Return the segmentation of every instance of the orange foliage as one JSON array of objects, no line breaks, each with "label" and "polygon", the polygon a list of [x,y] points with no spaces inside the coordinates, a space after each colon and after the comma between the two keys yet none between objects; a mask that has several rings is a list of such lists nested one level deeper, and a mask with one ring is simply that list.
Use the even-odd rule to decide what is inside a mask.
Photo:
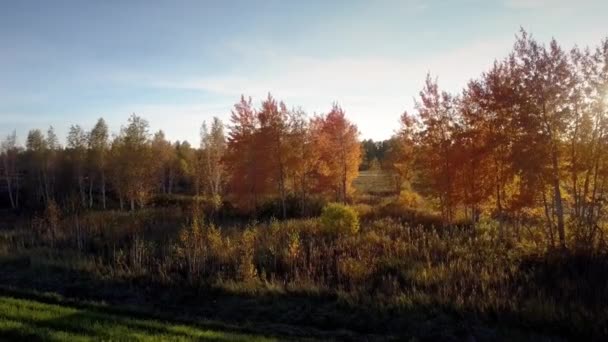
[{"label": "orange foliage", "polygon": [[227,151],[224,161],[228,175],[228,191],[234,203],[246,210],[254,210],[266,200],[277,198],[280,200],[283,218],[286,216],[286,203],[288,195],[294,195],[303,204],[312,191],[320,195],[329,195],[333,200],[346,201],[352,192],[351,183],[357,175],[361,154],[357,128],[345,118],[344,111],[336,104],[327,115],[308,120],[302,110],[288,110],[285,104],[277,101],[269,94],[259,110],[253,109],[251,99],[242,98],[233,111],[229,128]]},{"label": "orange foliage", "polygon": [[319,161],[317,171],[317,189],[321,192],[330,192],[335,195],[335,200],[345,202],[352,191],[352,181],[358,176],[358,169],[361,158],[361,148],[358,139],[359,133],[356,126],[348,121],[342,108],[335,104],[331,111],[325,116],[316,117],[311,124],[316,148],[319,153]]}]

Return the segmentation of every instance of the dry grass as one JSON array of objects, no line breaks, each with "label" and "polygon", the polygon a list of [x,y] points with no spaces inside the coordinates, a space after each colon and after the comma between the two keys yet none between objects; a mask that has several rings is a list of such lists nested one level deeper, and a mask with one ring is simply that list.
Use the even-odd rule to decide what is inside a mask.
[{"label": "dry grass", "polygon": [[[74,217],[63,217],[51,242],[42,222],[33,237],[29,226],[3,233],[0,244],[6,256],[0,268],[16,279],[12,283],[48,287],[61,291],[60,273],[72,281],[71,292],[83,291],[85,298],[96,291],[85,289],[100,282],[113,289],[111,296],[122,296],[141,304],[157,302],[159,293],[167,297],[163,300],[180,302],[184,310],[193,310],[191,300],[179,301],[179,296],[205,297],[204,293],[220,293],[242,299],[217,299],[223,305],[206,313],[229,319],[239,317],[308,325],[323,329],[339,326],[365,333],[428,337],[476,336],[490,338],[509,336],[520,330],[544,334],[596,338],[607,335],[608,312],[603,304],[608,300],[606,250],[550,252],[538,230],[514,231],[508,229],[499,236],[496,223],[489,221],[473,227],[434,228],[381,218],[364,221],[356,234],[328,234],[318,219],[293,220],[251,224],[245,228],[222,228],[195,222],[176,229],[162,219],[163,213],[142,212],[129,221],[111,213],[97,213],[80,218],[79,236],[74,234]],[[124,288],[145,289],[151,292],[149,300],[136,297]],[[415,325],[426,321],[435,328],[421,329]]]},{"label": "dry grass", "polygon": [[358,177],[354,180],[353,185],[358,192],[362,194],[383,194],[395,192],[395,182],[391,173],[387,171],[379,170],[366,170],[364,171],[360,171]]}]

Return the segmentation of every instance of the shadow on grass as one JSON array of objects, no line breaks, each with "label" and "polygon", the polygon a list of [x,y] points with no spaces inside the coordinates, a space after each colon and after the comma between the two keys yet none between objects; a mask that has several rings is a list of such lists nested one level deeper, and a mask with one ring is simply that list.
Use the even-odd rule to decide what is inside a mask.
[{"label": "shadow on grass", "polygon": [[[249,294],[236,294],[216,289],[168,286],[151,283],[146,279],[128,282],[101,280],[93,274],[52,265],[43,273],[23,259],[0,262],[0,294],[21,298],[28,298],[51,304],[67,304],[85,311],[75,316],[61,318],[56,321],[26,323],[47,329],[80,326],[80,322],[104,321],[108,315],[128,315],[132,321],[124,324],[126,329],[162,334],[166,332],[166,328],[141,324],[137,319],[152,319],[192,324],[199,328],[227,332],[263,334],[269,336],[300,338],[305,337],[325,339],[352,340],[384,338],[400,339],[415,337],[421,340],[460,340],[474,337],[479,340],[512,339],[537,339],[555,335],[594,339],[608,333],[602,330],[588,331],[585,337],[579,333],[594,323],[584,322],[574,328],[563,326],[551,318],[539,317],[538,321],[523,321],[519,313],[507,311],[481,314],[434,304],[399,307],[382,307],[358,305],[339,300],[336,296],[307,294],[299,295],[279,293]],[[541,256],[537,259],[526,260],[520,265],[522,274],[526,274],[529,282],[526,296],[533,299],[540,294],[566,308],[569,295],[554,289],[562,285],[549,281],[558,272],[555,268],[573,261],[567,256],[561,256],[567,260],[542,261],[551,256]],[[606,293],[588,293],[588,300],[607,298]],[[598,269],[606,266],[603,262],[588,273],[592,277]],[[43,294],[47,292],[56,293],[61,297]],[[104,302],[113,306],[99,305],[94,302]],[[94,333],[90,331],[71,331],[75,333]],[[575,272],[568,279],[580,274]],[[583,282],[592,281],[584,277]],[[11,333],[18,334],[19,328]]]},{"label": "shadow on grass", "polygon": [[[309,338],[351,340],[418,336],[430,338],[465,337],[471,333],[456,315],[443,313],[437,314],[423,314],[435,311],[430,308],[419,308],[399,313],[365,308],[342,302],[332,295],[292,294],[269,293],[259,294],[236,294],[216,289],[197,289],[185,287],[169,287],[146,283],[144,279],[138,284],[124,282],[101,280],[88,273],[54,266],[42,273],[23,260],[16,259],[9,263],[0,264],[0,294],[18,298],[26,298],[49,304],[69,305],[84,310],[92,309],[104,315],[126,315],[135,318],[167,320],[192,324],[203,329],[275,336],[282,338]],[[98,305],[100,301],[109,305]],[[4,277],[9,272],[12,277]]]},{"label": "shadow on grass", "polygon": [[[129,317],[103,314],[95,311],[83,310],[75,313],[60,315],[56,318],[46,319],[35,319],[3,313],[2,318],[21,323],[19,327],[0,331],[0,335],[12,340],[33,341],[64,340],[71,340],[85,338],[93,338],[99,340],[139,340],[148,338],[158,340],[176,340],[220,341],[249,340],[250,336],[226,332],[193,329],[185,326],[176,326],[166,323],[154,321],[135,320]],[[43,310],[46,308],[42,307],[37,310]]]},{"label": "shadow on grass", "polygon": [[590,311],[600,311],[605,309],[608,302],[608,255],[604,254],[595,255],[568,251],[551,251],[543,255],[526,257],[520,264],[519,272],[531,275],[530,283],[534,285],[535,289],[526,289],[531,292],[539,289],[547,297],[569,303],[577,302]]}]

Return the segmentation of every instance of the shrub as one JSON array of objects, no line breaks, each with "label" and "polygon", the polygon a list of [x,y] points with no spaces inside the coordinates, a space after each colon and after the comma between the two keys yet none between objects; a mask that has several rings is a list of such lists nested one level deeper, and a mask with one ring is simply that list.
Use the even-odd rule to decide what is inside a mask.
[{"label": "shrub", "polygon": [[334,234],[354,234],[358,232],[359,228],[359,219],[355,210],[348,206],[337,203],[329,203],[323,210],[321,216],[321,224],[325,231]]},{"label": "shrub", "polygon": [[239,246],[239,251],[240,257],[238,269],[239,280],[246,282],[250,282],[256,279],[257,275],[257,271],[255,266],[253,262],[254,258],[255,249],[256,231],[254,228],[248,228],[242,233],[242,237]]},{"label": "shrub", "polygon": [[409,190],[403,190],[399,196],[398,200],[400,204],[408,208],[419,209],[425,207],[424,199],[417,193],[413,191]]},{"label": "shrub", "polygon": [[360,218],[364,218],[370,216],[374,208],[370,205],[362,203],[360,203],[353,206],[352,207]]}]

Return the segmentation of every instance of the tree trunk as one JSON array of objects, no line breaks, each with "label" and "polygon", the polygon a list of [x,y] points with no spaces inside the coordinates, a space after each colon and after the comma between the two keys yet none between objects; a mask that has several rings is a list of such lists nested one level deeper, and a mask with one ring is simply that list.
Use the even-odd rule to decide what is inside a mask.
[{"label": "tree trunk", "polygon": [[84,180],[82,175],[79,175],[78,177],[78,181],[79,189],[82,205],[84,207],[86,207],[86,197],[84,187]]},{"label": "tree trunk", "polygon": [[542,191],[543,198],[543,202],[545,215],[547,220],[548,234],[549,234],[550,244],[552,248],[555,247],[555,243],[553,231],[553,220],[552,220],[550,212],[545,193],[545,190]]},{"label": "tree trunk", "polygon": [[42,199],[43,204],[46,204],[48,199],[46,198],[46,194],[45,187],[42,174],[42,170],[38,169],[37,175],[38,183],[38,195],[39,200],[41,197]]},{"label": "tree trunk", "polygon": [[[106,187],[105,172],[102,171],[101,176],[101,183],[102,201],[102,206],[105,211],[106,207]],[[121,206],[121,211],[122,209],[122,204]]]},{"label": "tree trunk", "polygon": [[12,209],[16,209],[16,203],[14,198],[13,197],[12,183],[11,181],[7,179],[7,188]]},{"label": "tree trunk", "polygon": [[7,186],[8,193],[11,206],[12,210],[16,208],[15,202],[13,196],[12,186],[12,182],[8,173],[8,171],[5,167],[5,174]]},{"label": "tree trunk", "polygon": [[120,206],[120,210],[123,211],[124,209],[124,199],[122,194],[120,190],[118,190],[118,194]]},{"label": "tree trunk", "polygon": [[89,208],[92,208],[93,206],[93,197],[92,193],[93,185],[93,177],[90,177],[89,182]]},{"label": "tree trunk", "polygon": [[9,164],[8,160],[9,156],[9,151],[7,151],[3,158],[4,172],[5,178],[6,180],[8,193],[11,206],[12,209],[15,209],[16,207],[15,201],[13,197],[12,182],[11,177],[11,173],[9,170]]},{"label": "tree trunk", "polygon": [[15,195],[15,208],[18,208],[19,206],[19,176],[17,173],[16,178]]},{"label": "tree trunk", "polygon": [[563,205],[561,192],[560,188],[559,167],[558,157],[557,153],[556,146],[553,146],[552,156],[553,172],[553,182],[554,194],[555,208],[557,219],[557,227],[560,243],[560,248],[566,248],[565,235],[564,220]]},{"label": "tree trunk", "polygon": [[168,188],[168,193],[171,195],[173,191],[174,173],[175,172],[171,169],[169,173]]},{"label": "tree trunk", "polygon": [[282,215],[283,219],[286,219],[287,215],[286,210],[286,197],[285,180],[284,171],[282,165],[280,167],[280,174],[279,189],[281,200],[282,211]]}]

